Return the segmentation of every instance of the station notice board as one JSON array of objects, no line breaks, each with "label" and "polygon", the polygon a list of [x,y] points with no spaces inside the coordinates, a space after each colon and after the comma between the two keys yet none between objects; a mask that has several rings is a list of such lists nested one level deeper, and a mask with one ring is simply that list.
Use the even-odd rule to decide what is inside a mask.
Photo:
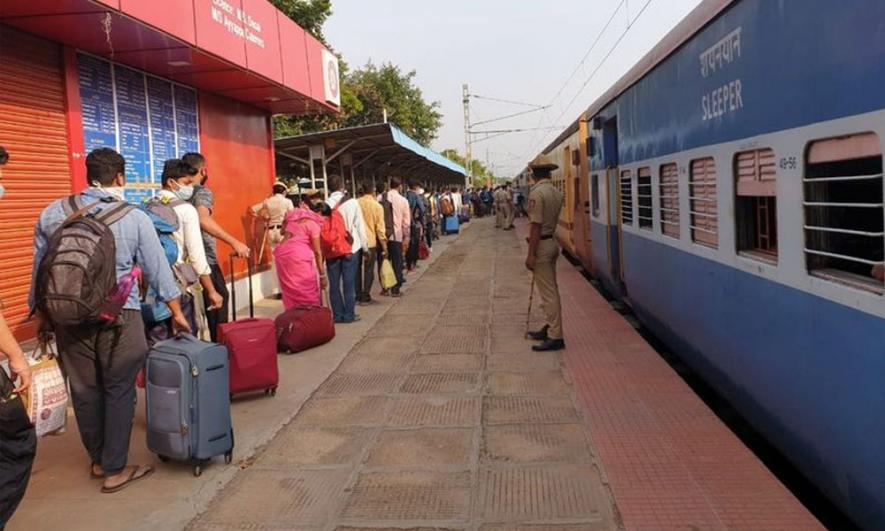
[{"label": "station notice board", "polygon": [[80,54],[78,58],[79,87],[81,100],[85,147],[87,153],[97,148],[108,147],[115,149],[126,159],[126,196],[129,201],[138,202],[153,195],[160,189],[163,165],[167,159],[182,157],[185,153],[199,151],[199,128],[196,92],[191,88],[92,56]]}]

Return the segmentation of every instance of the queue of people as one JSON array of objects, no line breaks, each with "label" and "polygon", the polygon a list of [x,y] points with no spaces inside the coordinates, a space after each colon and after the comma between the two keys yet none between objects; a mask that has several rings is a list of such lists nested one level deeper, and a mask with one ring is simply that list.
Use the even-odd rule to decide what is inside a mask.
[{"label": "queue of people", "polygon": [[[99,481],[101,493],[114,493],[154,473],[152,465],[129,463],[128,452],[136,405],[136,380],[152,344],[178,334],[204,331],[214,343],[218,338],[218,327],[229,319],[229,289],[218,258],[217,239],[229,245],[237,256],[250,260],[254,251],[215,221],[215,197],[209,185],[210,165],[204,156],[194,152],[165,162],[157,195],[137,206],[126,201],[126,160],[111,148],[93,150],[85,159],[88,187],[81,192],[55,201],[43,210],[35,227],[33,272],[29,302],[40,342],[56,341],[60,364],[70,384],[70,395],[82,443],[91,461],[86,473]],[[343,325],[361,320],[354,306],[377,303],[372,297],[376,269],[387,259],[392,263],[397,283],[381,291],[382,296],[401,297],[406,275],[416,270],[438,237],[441,193],[426,191],[415,180],[404,193],[402,180],[392,176],[388,188],[363,186],[357,199],[349,195],[340,176],[329,177],[329,197],[314,189],[302,195],[298,206],[284,196],[288,188],[282,183],[274,183],[269,197],[247,209],[250,214],[265,221],[261,249],[269,245],[284,307],[321,305],[326,289],[335,322]],[[0,357],[7,359],[9,374],[0,367],[0,529],[8,521],[25,492],[36,450],[36,435],[20,396],[32,385],[30,364],[0,313]],[[102,307],[102,313],[126,280],[140,287],[125,290],[114,314],[83,314],[83,308]],[[0,146],[0,176],[10,155]],[[84,238],[64,238],[68,231],[80,231]]]}]

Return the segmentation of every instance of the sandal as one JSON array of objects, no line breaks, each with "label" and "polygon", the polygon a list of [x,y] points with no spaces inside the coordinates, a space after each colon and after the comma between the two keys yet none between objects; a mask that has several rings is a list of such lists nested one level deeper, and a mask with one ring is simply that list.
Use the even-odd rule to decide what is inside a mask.
[{"label": "sandal", "polygon": [[95,472],[95,467],[98,463],[92,463],[90,466],[90,478],[93,479],[104,479],[106,476],[103,471],[100,475]]},{"label": "sandal", "polygon": [[112,487],[108,487],[104,486],[101,488],[101,492],[106,494],[119,492],[133,483],[150,476],[154,471],[153,467],[147,465],[133,466],[133,471],[129,478],[119,485]]}]

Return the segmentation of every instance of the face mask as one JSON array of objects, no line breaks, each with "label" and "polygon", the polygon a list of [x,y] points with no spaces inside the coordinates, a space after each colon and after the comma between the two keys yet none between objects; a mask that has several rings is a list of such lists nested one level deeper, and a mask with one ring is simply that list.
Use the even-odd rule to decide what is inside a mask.
[{"label": "face mask", "polygon": [[179,185],[179,188],[173,192],[178,198],[184,201],[188,201],[192,198],[194,191],[194,187],[191,185]]}]

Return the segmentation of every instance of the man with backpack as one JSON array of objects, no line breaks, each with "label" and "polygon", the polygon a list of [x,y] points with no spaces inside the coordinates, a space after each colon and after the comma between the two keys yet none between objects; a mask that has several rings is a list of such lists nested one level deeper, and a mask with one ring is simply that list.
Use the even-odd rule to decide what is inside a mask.
[{"label": "man with backpack", "polygon": [[390,291],[390,296],[397,297],[401,296],[401,288],[405,281],[403,273],[403,262],[404,254],[403,249],[408,247],[410,234],[411,220],[408,200],[400,192],[402,181],[396,177],[390,177],[390,188],[382,198],[382,205],[386,210],[386,220],[388,211],[390,223],[387,224],[388,240],[388,248],[391,261],[398,282]]},{"label": "man with backpack", "polygon": [[124,202],[125,159],[112,149],[100,147],[86,157],[87,177],[90,187],[78,194],[53,202],[41,214],[35,230],[33,278],[29,303],[37,318],[37,328],[43,336],[50,329],[55,332],[63,369],[69,381],[81,439],[91,459],[90,476],[103,480],[102,493],[116,492],[152,473],[151,466],[126,466],[135,405],[135,380],[148,352],[140,309],[139,290],[133,288],[117,318],[102,318],[102,311],[119,278],[131,276],[135,264],[141,269],[145,282],[170,309],[174,330],[187,332],[191,330],[179,304],[180,293],[153,225],[145,213]]},{"label": "man with backpack", "polygon": [[[333,191],[326,202],[333,211],[321,233],[321,240],[323,244],[329,283],[331,305],[335,323],[352,323],[360,320],[359,316],[355,314],[356,284],[357,267],[360,251],[367,253],[369,249],[363,217],[357,201],[347,197],[342,177],[332,174],[328,180],[329,190]],[[343,220],[343,230],[339,227]]]},{"label": "man with backpack", "polygon": [[[154,199],[147,202],[143,207],[149,214],[167,253],[167,258],[182,292],[181,307],[192,329],[197,331],[197,317],[193,297],[187,290],[198,283],[202,286],[208,303],[206,307],[207,312],[221,308],[225,301],[216,289],[211,276],[212,271],[207,261],[201,232],[199,215],[195,207],[190,203],[198,177],[197,170],[180,159],[170,159],[165,162],[161,179],[163,188]],[[171,322],[167,319],[157,323],[149,330],[148,337],[151,343],[164,340],[174,335]],[[165,223],[160,224],[156,218],[161,218]]]},{"label": "man with backpack", "polygon": [[419,249],[422,238],[422,232],[424,228],[424,219],[426,208],[420,188],[420,183],[415,179],[409,181],[409,189],[406,194],[406,198],[408,202],[410,215],[410,227],[409,238],[410,244],[407,251],[406,260],[406,268],[409,273],[413,272],[417,268],[417,264],[419,257]]},{"label": "man with backpack", "polygon": [[[201,180],[195,189],[191,202],[197,210],[201,226],[206,259],[211,271],[210,276],[215,290],[221,295],[223,302],[219,308],[206,311],[206,315],[210,338],[211,342],[217,342],[217,329],[218,325],[228,322],[228,308],[229,294],[225,278],[220,266],[217,252],[216,239],[220,239],[229,245],[239,257],[249,259],[251,252],[250,248],[226,231],[213,217],[215,204],[213,191],[206,185],[209,178],[205,157],[199,153],[187,153],[181,159],[197,171]],[[212,305],[207,292],[204,291],[204,306],[208,308]]]}]

